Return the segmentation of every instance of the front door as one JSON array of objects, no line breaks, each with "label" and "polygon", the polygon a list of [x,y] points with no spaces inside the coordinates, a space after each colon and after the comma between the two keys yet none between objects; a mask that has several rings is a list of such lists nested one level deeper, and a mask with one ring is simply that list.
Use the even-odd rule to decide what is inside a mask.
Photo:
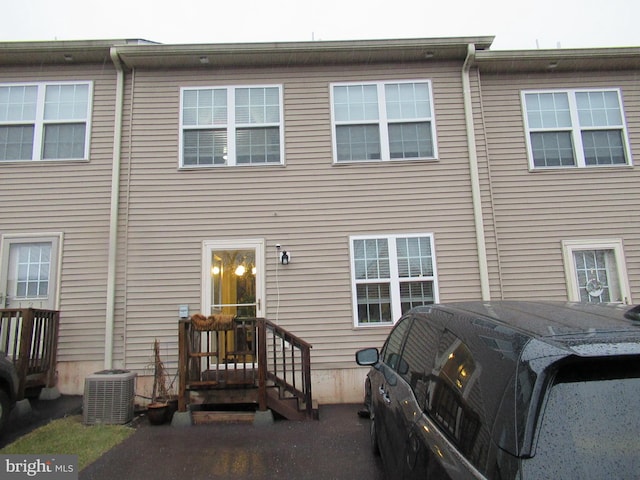
[{"label": "front door", "polygon": [[232,315],[239,317],[263,317],[264,240],[239,240],[237,241],[208,241],[204,242],[203,265],[204,273],[203,310],[207,315],[216,313]]},{"label": "front door", "polygon": [[61,241],[62,234],[38,235],[27,236],[7,235],[3,236],[0,251],[0,308],[35,308],[51,310],[58,310],[58,278]]},{"label": "front door", "polygon": [[203,248],[203,311],[207,315],[215,314],[230,315],[237,318],[237,322],[230,331],[218,336],[216,342],[223,342],[217,348],[224,362],[240,362],[251,361],[251,357],[244,354],[236,358],[230,358],[233,352],[245,352],[254,351],[254,331],[248,324],[242,323],[242,318],[264,317],[264,240],[245,240],[205,241]]}]

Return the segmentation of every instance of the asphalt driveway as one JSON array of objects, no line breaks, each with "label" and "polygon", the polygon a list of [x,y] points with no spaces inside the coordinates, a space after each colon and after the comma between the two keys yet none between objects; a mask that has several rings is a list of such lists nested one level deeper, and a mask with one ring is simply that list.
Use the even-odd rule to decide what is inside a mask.
[{"label": "asphalt driveway", "polygon": [[261,479],[313,479],[382,480],[383,476],[380,460],[373,455],[369,446],[369,420],[358,417],[359,405],[320,405],[320,421],[295,422],[281,420],[268,425],[255,425],[243,423],[223,423],[186,427],[154,426],[142,421],[132,436],[80,472],[80,480],[109,480],[116,479],[147,480],[166,480],[231,479],[238,480]]}]

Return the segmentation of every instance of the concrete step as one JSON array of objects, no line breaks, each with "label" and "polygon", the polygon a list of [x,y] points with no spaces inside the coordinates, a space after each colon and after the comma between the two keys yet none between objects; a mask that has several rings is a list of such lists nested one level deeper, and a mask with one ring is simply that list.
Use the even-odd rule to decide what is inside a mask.
[{"label": "concrete step", "polygon": [[191,411],[193,425],[211,424],[216,423],[253,423],[255,418],[255,412],[222,411]]}]

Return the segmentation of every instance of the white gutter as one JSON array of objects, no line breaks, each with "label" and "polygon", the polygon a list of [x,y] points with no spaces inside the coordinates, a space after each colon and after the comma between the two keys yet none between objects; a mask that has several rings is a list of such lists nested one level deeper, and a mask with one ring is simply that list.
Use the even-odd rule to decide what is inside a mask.
[{"label": "white gutter", "polygon": [[118,227],[118,218],[120,187],[121,147],[125,77],[123,68],[116,47],[111,47],[110,54],[117,73],[116,85],[115,116],[113,138],[113,157],[111,187],[110,222],[109,229],[108,260],[106,304],[105,338],[104,355],[104,369],[113,369],[114,332],[115,328],[115,305]]},{"label": "white gutter", "polygon": [[483,222],[481,194],[477,155],[470,82],[469,72],[471,67],[474,62],[476,53],[474,44],[468,44],[467,54],[462,71],[462,80],[464,107],[469,158],[471,189],[475,226],[480,278],[481,296],[483,301],[490,301],[490,292],[488,266],[485,239],[485,232]]}]

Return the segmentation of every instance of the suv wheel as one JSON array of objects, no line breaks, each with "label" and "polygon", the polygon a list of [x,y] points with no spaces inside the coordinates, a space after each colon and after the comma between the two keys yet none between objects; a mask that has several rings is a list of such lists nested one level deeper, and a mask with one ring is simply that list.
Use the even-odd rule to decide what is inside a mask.
[{"label": "suv wheel", "polygon": [[7,422],[11,409],[11,405],[9,397],[4,390],[0,390],[0,432],[2,432]]}]

